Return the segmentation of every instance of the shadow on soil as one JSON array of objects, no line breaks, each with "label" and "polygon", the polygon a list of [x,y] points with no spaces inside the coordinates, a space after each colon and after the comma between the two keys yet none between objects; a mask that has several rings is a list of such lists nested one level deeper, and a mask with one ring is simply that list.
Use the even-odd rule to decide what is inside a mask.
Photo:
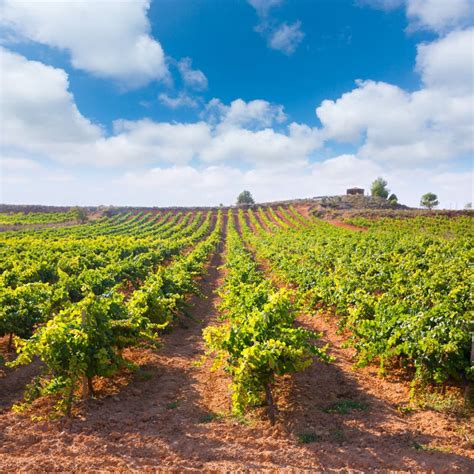
[{"label": "shadow on soil", "polygon": [[[340,469],[346,467],[354,469],[413,469],[414,462],[420,468],[434,470],[449,471],[455,466],[467,471],[473,467],[473,461],[469,457],[430,448],[426,445],[442,440],[436,436],[423,434],[409,425],[409,416],[403,416],[388,402],[370,395],[359,385],[356,375],[352,376],[344,371],[335,363],[326,364],[317,360],[309,368],[288,378],[284,383],[277,384],[276,389],[280,399],[289,401],[280,412],[280,418],[288,434],[296,437],[300,443],[305,445],[309,455],[321,462],[325,469]],[[327,342],[323,336],[320,341],[324,344]],[[347,462],[347,466],[343,465],[343,460]]]}]

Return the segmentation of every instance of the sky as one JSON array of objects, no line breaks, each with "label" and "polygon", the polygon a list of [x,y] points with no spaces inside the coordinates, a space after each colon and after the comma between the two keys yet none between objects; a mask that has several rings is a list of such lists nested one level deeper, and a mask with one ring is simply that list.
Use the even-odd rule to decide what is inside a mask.
[{"label": "sky", "polygon": [[444,208],[460,209],[473,200],[474,117],[474,1],[465,0],[0,0],[0,199],[1,203],[69,205],[191,206],[232,204],[241,190],[248,189],[257,202],[340,194],[353,185],[369,190],[371,182],[381,175],[402,203],[418,207],[422,193],[435,192]]}]

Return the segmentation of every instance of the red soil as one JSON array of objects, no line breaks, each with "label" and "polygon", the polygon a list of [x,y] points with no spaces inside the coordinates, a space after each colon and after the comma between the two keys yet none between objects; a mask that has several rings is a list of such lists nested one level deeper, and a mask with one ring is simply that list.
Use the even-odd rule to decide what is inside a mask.
[{"label": "red soil", "polygon": [[[289,227],[295,227],[293,223],[289,221],[287,217],[285,216],[281,210],[277,208],[275,211],[278,217]],[[286,211],[289,212],[291,211]]]},{"label": "red soil", "polygon": [[264,230],[268,232],[272,232],[262,218],[259,212],[255,210],[254,213],[254,215],[257,221]]},{"label": "red soil", "polygon": [[314,217],[311,212],[313,207],[312,205],[305,204],[307,205],[298,205],[293,207],[301,214],[305,217],[309,219],[311,219]]}]

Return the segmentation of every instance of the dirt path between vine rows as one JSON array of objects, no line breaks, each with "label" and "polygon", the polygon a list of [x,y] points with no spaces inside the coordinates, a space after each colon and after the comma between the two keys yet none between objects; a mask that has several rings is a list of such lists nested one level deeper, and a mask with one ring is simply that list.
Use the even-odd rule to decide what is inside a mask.
[{"label": "dirt path between vine rows", "polygon": [[[369,371],[352,371],[351,350],[341,348],[343,338],[335,333],[332,322],[320,317],[303,317],[299,322],[324,332],[323,342],[331,343],[336,362],[329,365],[316,362],[304,372],[282,378],[274,388],[279,410],[279,421],[273,428],[267,420],[265,408],[255,409],[244,423],[229,416],[230,404],[227,376],[221,371],[211,371],[211,360],[203,361],[204,347],[201,330],[209,324],[219,324],[216,291],[223,279],[224,237],[201,283],[204,298],[193,298],[189,312],[192,317],[183,317],[170,333],[163,336],[162,347],[156,350],[136,349],[129,353],[131,358],[143,367],[133,375],[127,374],[97,385],[97,398],[79,407],[73,420],[33,422],[25,415],[16,414],[0,405],[0,472],[92,472],[153,472],[157,471],[188,472],[283,472],[345,470],[356,472],[379,470],[455,472],[472,472],[473,463],[467,442],[444,415],[427,411],[402,415],[394,407],[406,398],[406,385],[389,381],[381,382]],[[327,413],[345,399],[360,404],[346,413]],[[21,396],[18,385],[8,398],[10,404]],[[424,446],[437,446],[444,449],[428,451]]]},{"label": "dirt path between vine rows", "polygon": [[327,220],[327,222],[337,227],[339,227],[354,231],[362,232],[366,232],[368,228],[363,227],[359,227],[339,220]]}]

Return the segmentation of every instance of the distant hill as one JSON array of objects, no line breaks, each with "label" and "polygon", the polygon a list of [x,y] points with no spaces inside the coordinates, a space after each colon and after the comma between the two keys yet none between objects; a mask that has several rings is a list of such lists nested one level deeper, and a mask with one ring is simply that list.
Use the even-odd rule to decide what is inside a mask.
[{"label": "distant hill", "polygon": [[[359,195],[338,195],[334,196],[320,196],[308,198],[257,203],[251,207],[263,206],[264,207],[293,206],[307,214],[311,214],[323,218],[335,218],[361,216],[374,218],[383,216],[412,217],[416,215],[473,215],[473,210],[436,210],[430,211],[417,208],[411,208],[402,204],[392,204],[388,200],[378,197]],[[164,207],[158,206],[105,206],[82,206],[88,213],[97,216],[105,213],[110,215],[123,212],[134,211],[190,211],[226,209],[233,206],[168,206]],[[0,212],[6,213],[19,212],[27,213],[36,212],[66,212],[78,206],[59,206],[16,204],[0,204]]]}]

